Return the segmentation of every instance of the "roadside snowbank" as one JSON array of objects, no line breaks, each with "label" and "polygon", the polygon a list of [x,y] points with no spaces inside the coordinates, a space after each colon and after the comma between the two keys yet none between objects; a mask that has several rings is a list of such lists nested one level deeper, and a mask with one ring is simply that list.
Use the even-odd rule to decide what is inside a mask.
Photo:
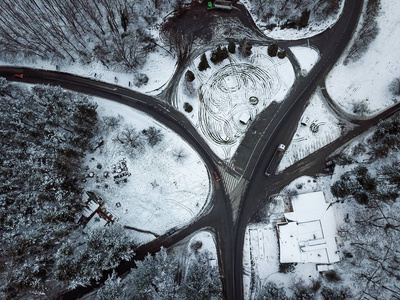
[{"label": "roadside snowbank", "polygon": [[[151,94],[158,94],[161,88],[166,85],[174,73],[176,65],[176,61],[169,53],[164,50],[159,48],[156,52],[150,53],[147,57],[145,65],[139,70],[130,72],[122,71],[111,71],[99,62],[93,62],[89,64],[82,64],[78,63],[70,64],[58,64],[57,66],[48,61],[38,60],[27,60],[22,64],[12,64],[0,60],[0,65],[5,66],[27,67],[53,71],[58,71],[72,74],[117,85],[134,90],[139,92]],[[144,73],[148,78],[148,83],[140,86],[135,86],[136,78],[135,78],[138,73]]]}]

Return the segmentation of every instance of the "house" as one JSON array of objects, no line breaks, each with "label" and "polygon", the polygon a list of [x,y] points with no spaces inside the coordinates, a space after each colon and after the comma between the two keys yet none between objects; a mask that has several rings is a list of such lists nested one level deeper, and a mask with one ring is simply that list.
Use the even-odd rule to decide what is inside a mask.
[{"label": "house", "polygon": [[336,224],[333,211],[329,203],[326,202],[323,191],[298,195],[291,200],[291,210],[284,213],[285,218],[285,222],[277,224],[277,229],[279,238],[280,254],[280,263],[306,263],[329,264],[340,261],[336,240],[337,233]]}]

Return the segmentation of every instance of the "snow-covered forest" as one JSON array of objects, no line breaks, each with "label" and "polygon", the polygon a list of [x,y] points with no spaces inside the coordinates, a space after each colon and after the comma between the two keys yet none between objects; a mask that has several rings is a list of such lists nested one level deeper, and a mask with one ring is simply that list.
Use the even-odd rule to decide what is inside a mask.
[{"label": "snow-covered forest", "polygon": [[132,71],[143,65],[146,60],[146,55],[157,47],[152,31],[165,14],[184,2],[179,0],[147,0],[143,1],[121,0],[92,0],[88,1],[76,0],[69,1],[49,0],[32,1],[28,0],[5,0],[0,2],[0,55],[3,59],[13,63],[22,62],[26,59],[39,59],[48,60],[55,64],[61,61],[66,62],[79,62],[85,65],[93,61],[100,61],[106,68],[128,70]]},{"label": "snow-covered forest", "polygon": [[85,96],[65,91],[60,88],[37,86],[27,89],[11,83],[0,77],[0,110],[1,114],[0,123],[1,144],[0,159],[1,163],[0,198],[0,228],[1,250],[0,254],[1,276],[1,290],[5,293],[5,297],[12,297],[24,290],[45,290],[44,282],[53,277],[54,255],[64,240],[70,236],[74,229],[76,215],[81,211],[79,182],[81,178],[81,168],[82,156],[94,146],[90,141],[96,133],[97,121],[96,105]]},{"label": "snow-covered forest", "polygon": [[188,261],[183,262],[181,256],[176,253],[167,253],[166,249],[162,248],[155,256],[148,255],[143,261],[136,261],[137,268],[133,269],[123,280],[113,274],[97,292],[94,299],[99,300],[113,299],[117,300],[132,299],[191,299],[195,300],[212,299],[222,299],[222,286],[220,281],[218,268],[216,266],[210,267],[207,252],[199,252],[194,249],[194,257]]},{"label": "snow-covered forest", "polygon": [[278,26],[283,29],[288,28],[301,28],[307,26],[309,21],[316,22],[321,22],[332,15],[338,13],[342,0],[322,0],[316,1],[310,0],[306,1],[300,0],[294,0],[290,1],[280,0],[269,1],[267,5],[264,0],[247,0],[251,5],[251,12],[256,15],[260,21],[267,23],[267,29],[272,29]]}]

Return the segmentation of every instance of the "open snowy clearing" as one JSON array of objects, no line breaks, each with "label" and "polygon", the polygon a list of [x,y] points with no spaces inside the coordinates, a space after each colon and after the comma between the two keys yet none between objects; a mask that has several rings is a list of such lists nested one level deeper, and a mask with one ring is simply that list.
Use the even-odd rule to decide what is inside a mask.
[{"label": "open snowy clearing", "polygon": [[[85,186],[86,190],[93,191],[104,200],[106,209],[118,218],[118,222],[124,225],[142,230],[149,231],[155,234],[141,233],[134,230],[130,230],[137,240],[142,243],[150,241],[156,235],[162,235],[169,229],[173,227],[181,227],[191,222],[207,205],[210,198],[210,190],[209,175],[201,159],[193,149],[175,133],[159,124],[146,115],[126,106],[96,97],[95,101],[99,104],[98,112],[100,116],[122,116],[120,128],[109,132],[104,132],[103,138],[105,142],[96,152],[87,156],[86,160],[88,177]],[[161,143],[152,147],[146,145],[144,151],[131,153],[118,141],[116,141],[117,131],[121,131],[127,125],[133,125],[139,133],[151,126],[161,130],[164,137]],[[128,170],[123,170],[125,165]],[[117,175],[122,177],[115,179]]]},{"label": "open snowy clearing", "polygon": [[[292,190],[297,190],[299,194],[323,190],[327,201],[332,201],[333,197],[330,192],[330,186],[332,181],[331,177],[322,177],[315,179],[305,176],[297,179],[291,183],[282,191],[281,195],[274,196],[269,206],[264,208],[266,217],[264,223],[253,224],[248,226],[246,230],[243,254],[244,276],[244,299],[257,299],[260,288],[270,281],[275,283],[280,287],[284,287],[288,296],[292,296],[294,292],[290,289],[294,282],[302,280],[305,285],[311,285],[313,280],[317,280],[320,276],[315,263],[297,264],[292,272],[286,274],[279,272],[279,243],[276,228],[276,224],[283,218],[284,208],[283,202],[287,191]],[[343,215],[338,206],[331,206],[336,216],[340,217]],[[251,285],[252,279],[256,281]]]},{"label": "open snowy clearing", "polygon": [[[303,28],[299,30],[295,29],[285,29],[275,28],[271,30],[266,29],[267,23],[263,22],[257,18],[259,17],[252,12],[252,4],[246,0],[242,0],[242,1],[248,9],[248,10],[256,24],[264,33],[267,36],[279,40],[297,40],[309,38],[318,34],[326,30],[335,24],[340,16],[342,12],[344,4],[344,0],[341,3],[340,9],[337,15],[331,17],[324,20],[320,22],[314,21],[310,21],[307,27]],[[270,24],[277,22],[272,18],[269,23]]]},{"label": "open snowy clearing", "polygon": [[312,96],[309,104],[300,120],[295,134],[283,157],[281,162],[278,167],[278,171],[281,171],[298,161],[340,137],[341,129],[339,120],[332,114],[330,110],[324,102],[320,90],[317,90]]},{"label": "open snowy clearing", "polygon": [[[195,77],[193,83],[188,83],[183,76],[180,82],[176,100],[174,104],[187,117],[203,136],[215,153],[220,157],[227,160],[231,158],[251,123],[262,110],[268,107],[272,101],[280,102],[285,98],[294,82],[295,76],[292,65],[287,58],[281,59],[274,57],[269,57],[267,53],[267,47],[253,47],[251,56],[245,59],[239,54],[229,54],[229,58],[216,65],[209,61],[210,69],[200,72],[198,68],[200,57],[196,58],[188,69],[194,73]],[[184,102],[188,103],[193,106],[193,111],[189,113],[184,111]],[[244,116],[249,119],[247,124],[240,122],[240,118]],[[207,52],[205,57],[209,60],[211,52]]]},{"label": "open snowy clearing", "polygon": [[[89,64],[73,63],[64,64],[60,62],[57,66],[50,62],[37,59],[33,61],[31,60],[25,60],[23,64],[19,63],[12,64],[0,60],[0,65],[5,66],[26,67],[55,71],[59,71],[109,83],[118,85],[125,88],[130,88],[133,90],[144,93],[153,94],[158,94],[161,88],[166,85],[175,71],[176,61],[169,53],[162,49],[158,48],[158,50],[149,54],[145,64],[140,70],[130,72],[122,71],[111,71],[99,62],[93,62]],[[135,74],[142,73],[146,75],[149,79],[148,83],[140,86],[135,86],[134,83],[136,81]]]},{"label": "open snowy clearing", "polygon": [[207,257],[211,266],[218,266],[218,260],[216,247],[213,233],[209,231],[203,230],[205,231],[200,231],[194,234],[194,235],[190,240],[187,246],[187,252],[191,254],[191,259],[197,253],[203,254],[206,258]]},{"label": "open snowy clearing", "polygon": [[293,53],[295,57],[299,64],[303,74],[307,74],[319,60],[320,58],[320,54],[318,49],[314,47],[298,46],[294,46],[296,47],[291,47],[289,48]]},{"label": "open snowy clearing", "polygon": [[399,96],[395,97],[389,94],[389,85],[394,78],[398,78],[400,73],[400,58],[397,51],[400,47],[400,22],[399,15],[400,3],[396,0],[380,0],[381,9],[376,19],[379,28],[379,32],[375,40],[369,45],[366,53],[357,62],[350,62],[345,66],[343,62],[349,50],[349,46],[327,77],[326,83],[327,89],[332,98],[345,110],[352,115],[354,103],[362,103],[368,107],[368,111],[364,115],[371,116],[377,114],[386,108],[391,106],[400,100]]}]

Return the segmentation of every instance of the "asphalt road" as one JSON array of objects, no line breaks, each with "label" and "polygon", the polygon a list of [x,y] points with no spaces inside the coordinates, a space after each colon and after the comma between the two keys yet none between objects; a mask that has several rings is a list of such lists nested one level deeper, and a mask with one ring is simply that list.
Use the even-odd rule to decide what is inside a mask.
[{"label": "asphalt road", "polygon": [[[159,250],[161,246],[169,247],[201,228],[209,228],[215,232],[216,236],[220,267],[226,299],[243,299],[243,271],[242,266],[244,234],[247,224],[261,206],[267,204],[270,195],[278,192],[291,181],[302,175],[314,176],[321,172],[324,161],[334,151],[384,118],[399,110],[399,104],[370,120],[357,121],[353,129],[334,142],[295,164],[278,175],[267,178],[263,173],[279,143],[289,145],[301,116],[317,86],[323,86],[325,77],[347,45],[356,26],[361,13],[362,1],[346,0],[342,16],[332,28],[306,41],[320,49],[321,59],[306,77],[298,77],[291,93],[283,103],[271,105],[267,110],[263,111],[251,125],[251,130],[246,134],[233,159],[235,172],[240,171],[247,184],[239,187],[238,194],[243,195],[239,200],[239,209],[233,210],[233,200],[227,194],[222,183],[214,181],[211,172],[210,177],[214,187],[214,200],[211,206],[191,224],[169,237],[162,236],[136,250],[135,259],[143,258],[146,253],[153,253]],[[22,68],[0,67],[0,75],[9,79],[29,83],[43,83],[62,86],[67,89],[112,100],[145,112],[173,130],[194,147],[202,158],[209,171],[228,168],[213,152],[185,117],[168,104],[152,97],[113,85],[64,73]],[[63,299],[75,299],[91,291],[95,286],[76,289],[63,294]],[[135,265],[132,261],[123,263],[116,269],[120,275],[127,272]],[[298,41],[278,41],[279,46],[287,48],[291,46],[304,44],[305,40]],[[171,83],[161,97],[173,97],[175,92]],[[177,74],[182,74],[185,66],[190,60],[191,55],[178,66]],[[260,37],[252,42],[266,44],[271,39]],[[24,73],[24,79],[13,78],[13,73]],[[173,81],[178,80],[179,76],[174,76]],[[259,37],[259,31],[254,35]]]}]

